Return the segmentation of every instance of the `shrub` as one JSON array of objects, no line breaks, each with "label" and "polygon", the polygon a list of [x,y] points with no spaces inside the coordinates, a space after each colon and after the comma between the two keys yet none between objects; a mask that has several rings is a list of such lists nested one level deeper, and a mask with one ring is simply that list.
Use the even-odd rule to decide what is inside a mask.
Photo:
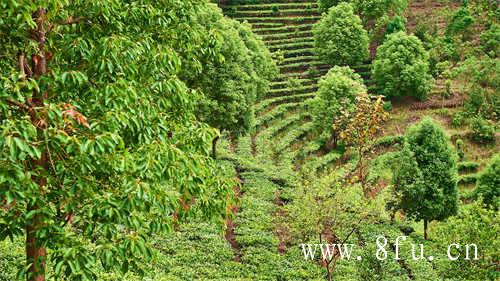
[{"label": "shrub", "polygon": [[315,127],[324,139],[329,137],[334,147],[336,146],[338,137],[332,126],[333,120],[341,114],[341,111],[350,111],[354,110],[354,106],[356,95],[362,92],[366,92],[366,87],[363,85],[361,77],[348,67],[344,67],[334,66],[319,82],[319,88],[316,96],[311,102],[311,108],[313,120]]},{"label": "shrub", "polygon": [[460,172],[466,172],[470,173],[472,172],[476,172],[480,165],[476,162],[468,161],[470,162],[459,162],[457,165],[457,170]]},{"label": "shrub", "polygon": [[481,46],[484,52],[485,52],[492,55],[492,57],[498,57],[500,54],[500,25],[496,24],[492,24],[489,29],[481,34],[480,37]]},{"label": "shrub", "polygon": [[342,2],[346,2],[351,4],[353,6],[356,13],[359,14],[365,23],[372,19],[377,19],[389,14],[398,14],[404,11],[407,5],[407,0],[319,0],[319,6],[321,11],[327,11],[331,7],[338,5]]},{"label": "shrub", "polygon": [[406,19],[403,17],[400,16],[396,16],[392,18],[387,25],[386,32],[386,36],[390,34],[402,31],[405,32],[406,30],[406,26],[405,28],[406,23]]},{"label": "shrub", "polygon": [[477,179],[476,194],[482,195],[483,201],[486,205],[491,206],[497,210],[500,206],[500,154],[494,156],[489,164],[479,175]]},{"label": "shrub", "polygon": [[421,42],[417,37],[408,35],[402,32],[398,32],[388,36],[387,40],[379,47],[376,58],[373,64],[372,73],[372,77],[375,82],[377,91],[381,94],[389,97],[402,96],[414,96],[420,99],[424,99],[431,90],[433,79],[429,73],[428,53],[425,50]]},{"label": "shrub", "polygon": [[388,112],[392,111],[393,108],[392,103],[391,101],[386,101],[385,103],[384,101],[383,108],[384,110]]},{"label": "shrub", "polygon": [[416,125],[410,127],[407,131],[404,147],[399,156],[393,178],[395,188],[396,198],[400,198],[398,207],[406,212],[407,216],[420,220],[424,220],[424,237],[427,238],[427,221],[442,220],[456,213],[457,209],[457,175],[455,154],[441,126],[430,119],[426,118]]},{"label": "shrub", "polygon": [[191,78],[189,84],[203,92],[205,98],[200,101],[197,107],[197,115],[203,121],[220,130],[227,130],[234,134],[247,133],[253,125],[253,111],[252,107],[256,98],[263,95],[269,88],[270,80],[277,74],[277,70],[268,51],[261,40],[254,35],[248,25],[223,17],[217,18],[215,14],[210,20],[204,23],[207,29],[218,30],[221,42],[219,48],[223,59],[218,61],[208,61],[203,66],[203,71],[198,75]]},{"label": "shrub", "polygon": [[495,140],[495,128],[494,124],[480,117],[476,117],[471,120],[469,125],[471,130],[471,138],[475,141],[481,143],[485,143],[494,142]]},{"label": "shrub", "polygon": [[457,11],[453,14],[449,24],[446,31],[447,35],[462,35],[462,40],[465,40],[469,38],[471,33],[470,29],[475,20],[471,14],[467,6],[463,6]]},{"label": "shrub", "polygon": [[337,6],[330,8],[329,12],[313,27],[314,40],[314,44],[316,51],[322,60],[331,65],[354,65],[362,63],[368,56],[368,48],[369,40],[367,32],[363,27],[360,18],[354,14],[352,6],[346,3],[342,3]]},{"label": "shrub", "polygon": [[456,143],[457,154],[460,160],[463,160],[465,156],[464,151],[464,144],[462,139],[458,139],[457,138]]}]

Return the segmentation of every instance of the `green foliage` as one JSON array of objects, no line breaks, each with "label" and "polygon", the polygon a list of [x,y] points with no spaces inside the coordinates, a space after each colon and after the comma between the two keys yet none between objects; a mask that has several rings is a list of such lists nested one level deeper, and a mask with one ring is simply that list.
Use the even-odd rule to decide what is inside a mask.
[{"label": "green foliage", "polygon": [[367,33],[362,26],[360,18],[354,14],[352,6],[346,3],[342,3],[337,6],[330,8],[328,12],[313,28],[314,40],[314,45],[317,53],[322,60],[331,65],[356,65],[362,63],[368,56],[368,47],[369,41]]},{"label": "green foliage", "polygon": [[388,112],[392,111],[393,108],[392,103],[391,101],[390,101],[386,101],[385,103],[384,101],[383,108],[386,112]]},{"label": "green foliage", "polygon": [[394,173],[393,182],[395,186],[394,190],[399,203],[399,208],[405,211],[408,216],[420,220],[442,220],[457,212],[457,178],[455,154],[442,128],[436,123],[429,119],[425,119],[418,124],[411,127],[407,130],[405,143],[398,160]]},{"label": "green foliage", "polygon": [[349,111],[353,111],[355,106],[355,100],[358,93],[366,92],[366,87],[363,85],[361,77],[348,67],[344,67],[334,66],[319,82],[319,88],[316,96],[311,102],[311,109],[313,120],[315,127],[322,136],[321,138],[325,139],[335,134],[332,125],[335,118],[340,116],[342,110]]},{"label": "green foliage", "polygon": [[457,154],[459,158],[459,160],[463,160],[465,157],[464,148],[464,143],[462,139],[457,139],[456,142],[456,146]]},{"label": "green foliage", "polygon": [[[439,271],[440,276],[446,280],[471,280],[475,281],[492,280],[498,280],[499,274],[492,265],[500,259],[500,255],[498,251],[500,244],[498,237],[500,230],[500,212],[493,210],[483,209],[480,202],[476,202],[462,207],[458,215],[448,219],[443,223],[439,224],[436,231],[436,244],[438,247],[437,251],[443,251],[446,253],[448,245],[455,243],[460,244],[460,250],[456,251],[452,248],[452,255],[456,256],[460,254],[460,258],[453,262],[447,258],[435,261],[436,267]],[[474,247],[470,246],[469,255],[470,260],[465,260],[466,244],[476,244],[478,252],[478,260],[472,260],[474,257]]]},{"label": "green foliage", "polygon": [[491,54],[492,57],[499,57],[500,55],[500,25],[496,24],[492,24],[489,29],[483,32],[480,36],[481,46],[484,52],[488,54]]},{"label": "green foliage", "polygon": [[351,4],[354,8],[355,12],[360,15],[364,22],[367,22],[372,19],[377,19],[389,14],[399,14],[404,11],[407,5],[407,0],[317,0],[321,11],[327,11],[331,7],[338,5],[342,2],[346,2]]},{"label": "green foliage", "polygon": [[457,166],[457,170],[460,172],[468,172],[468,173],[472,172],[476,172],[480,165],[476,162],[468,161],[466,162],[458,162]]},{"label": "green foliage", "polygon": [[386,32],[386,36],[393,33],[400,32],[400,31],[405,32],[406,30],[406,20],[404,17],[398,16],[394,16],[389,22],[387,25]]},{"label": "green foliage", "polygon": [[[2,2],[0,10],[2,55],[0,59],[0,196],[0,240],[12,236],[28,236],[27,248],[48,250],[48,264],[54,265],[53,272],[59,281],[63,278],[95,280],[96,268],[101,266],[107,271],[142,271],[152,255],[150,241],[151,234],[168,232],[175,221],[174,216],[180,221],[196,216],[223,221],[234,182],[208,155],[211,140],[215,135],[215,130],[196,120],[194,109],[199,96],[178,79],[182,66],[195,72],[201,68],[202,54],[209,54],[215,59],[221,55],[205,39],[211,35],[198,28],[196,18],[213,5],[203,1],[53,1],[28,1]],[[37,259],[35,264],[26,270],[43,275],[44,270]],[[39,257],[28,252],[28,263]],[[22,68],[17,67],[24,56],[26,60]],[[180,201],[190,205],[187,209],[180,207]]]},{"label": "green foliage", "polygon": [[500,155],[495,155],[486,168],[482,171],[478,177],[477,182],[476,190],[475,191],[476,195],[481,195],[483,199],[483,203],[497,210],[500,208]]},{"label": "green foliage", "polygon": [[249,25],[240,23],[223,17],[219,10],[213,9],[207,9],[200,16],[200,20],[209,34],[218,34],[215,43],[220,59],[216,60],[203,59],[204,63],[199,74],[188,78],[188,84],[201,90],[206,98],[201,99],[196,109],[197,116],[212,126],[221,130],[227,130],[235,134],[241,134],[249,131],[253,124],[253,114],[252,107],[256,98],[264,95],[269,90],[269,83],[277,74],[277,69],[268,50],[264,46],[263,42],[253,34]]},{"label": "green foliage", "polygon": [[462,35],[462,39],[470,38],[470,30],[475,20],[467,6],[463,6],[453,14],[447,27],[446,31],[447,35]]},{"label": "green foliage", "polygon": [[475,141],[479,143],[490,143],[495,141],[496,137],[495,132],[496,134],[496,129],[494,124],[485,119],[481,117],[475,117],[470,120],[469,124],[471,131],[471,138]]},{"label": "green foliage", "polygon": [[404,96],[414,96],[420,99],[425,99],[432,86],[433,80],[429,72],[428,54],[425,50],[421,42],[417,37],[400,32],[389,35],[385,42],[378,48],[377,56],[373,63],[372,73],[372,77],[376,84],[377,92],[389,97]]}]

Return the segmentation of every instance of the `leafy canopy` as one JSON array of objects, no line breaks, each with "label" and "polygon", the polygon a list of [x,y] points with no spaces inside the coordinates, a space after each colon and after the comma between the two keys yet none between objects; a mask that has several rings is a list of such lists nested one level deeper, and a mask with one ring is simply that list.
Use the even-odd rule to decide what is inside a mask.
[{"label": "leafy canopy", "polygon": [[212,126],[221,130],[227,130],[236,134],[247,132],[253,125],[253,115],[252,106],[256,98],[263,95],[269,89],[269,83],[278,72],[269,52],[261,40],[252,33],[250,26],[225,17],[215,8],[204,11],[200,16],[200,21],[204,29],[216,35],[216,51],[222,58],[218,60],[206,59],[198,75],[191,75],[188,80],[188,84],[199,89],[204,94],[204,98],[199,101],[196,111],[198,117]]},{"label": "leafy canopy", "polygon": [[27,235],[28,280],[42,280],[47,259],[55,266],[53,271],[56,276],[94,280],[96,267],[114,271],[141,270],[141,261],[147,261],[151,254],[148,238],[154,233],[169,231],[176,221],[197,215],[222,221],[233,183],[207,154],[216,130],[196,120],[195,107],[200,96],[185,85],[178,77],[184,67],[195,72],[202,70],[200,54],[209,54],[215,58],[221,55],[209,44],[205,44],[213,35],[199,28],[195,17],[213,5],[201,0],[175,1],[72,1],[52,0],[39,2],[27,1],[5,1],[0,4],[0,44],[3,48],[0,64],[0,238]]},{"label": "leafy canopy", "polygon": [[416,125],[410,127],[407,131],[404,146],[398,158],[393,180],[396,197],[399,201],[399,209],[404,210],[407,215],[418,220],[442,220],[456,213],[457,209],[457,178],[455,154],[442,128],[432,120],[426,118]]},{"label": "leafy canopy", "polygon": [[329,9],[327,13],[322,18],[313,28],[314,42],[315,49],[322,60],[331,65],[348,65],[353,66],[361,63],[368,58],[368,49],[369,39],[366,31],[363,27],[360,18],[355,14],[351,5],[347,3],[342,3]]},{"label": "leafy canopy", "polygon": [[311,102],[311,109],[314,125],[321,135],[322,140],[333,136],[335,145],[341,128],[334,128],[332,125],[337,118],[341,118],[342,112],[354,112],[356,96],[360,93],[366,93],[366,87],[363,85],[361,77],[348,67],[343,67],[335,66],[323,77],[319,80],[319,86],[316,97]]},{"label": "leafy canopy", "polygon": [[319,0],[319,6],[321,11],[327,11],[331,7],[338,5],[340,3],[345,2],[349,3],[353,6],[356,13],[362,18],[365,23],[372,19],[376,19],[381,17],[385,15],[394,14],[400,14],[406,8],[407,4],[407,0]]},{"label": "leafy canopy", "polygon": [[433,83],[433,79],[429,72],[428,54],[421,42],[418,38],[412,35],[408,35],[403,32],[398,32],[388,36],[386,40],[378,49],[377,54],[372,67],[372,77],[376,85],[377,92],[389,97],[404,96],[413,96],[424,100],[430,91]]}]

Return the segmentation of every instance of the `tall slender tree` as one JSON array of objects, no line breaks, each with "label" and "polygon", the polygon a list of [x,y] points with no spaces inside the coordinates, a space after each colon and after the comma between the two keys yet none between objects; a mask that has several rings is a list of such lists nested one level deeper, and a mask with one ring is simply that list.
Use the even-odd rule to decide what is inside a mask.
[{"label": "tall slender tree", "polygon": [[427,230],[428,222],[435,220],[442,220],[457,213],[457,185],[456,156],[442,128],[436,123],[430,119],[424,119],[420,123],[409,128],[406,134],[406,140],[403,149],[400,154],[393,179],[395,195],[399,202],[399,206],[409,217],[424,221],[424,238],[427,239]]}]

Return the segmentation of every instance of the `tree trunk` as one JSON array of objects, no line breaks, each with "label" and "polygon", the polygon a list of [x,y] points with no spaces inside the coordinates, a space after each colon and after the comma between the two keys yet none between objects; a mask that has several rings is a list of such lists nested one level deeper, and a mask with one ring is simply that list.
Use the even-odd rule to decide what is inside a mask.
[{"label": "tree trunk", "polygon": [[216,159],[217,157],[217,143],[220,137],[218,136],[217,136],[213,139],[212,144],[212,158]]},{"label": "tree trunk", "polygon": [[327,264],[327,275],[328,281],[332,281],[332,274],[329,264]]},{"label": "tree trunk", "polygon": [[[26,277],[26,281],[45,281],[46,255],[46,251],[45,247],[41,246],[36,236],[36,232],[40,225],[41,221],[39,215],[35,215],[27,225],[26,228],[26,247],[27,265],[29,266],[28,273]],[[30,211],[34,211],[38,209],[37,205],[29,208]]]},{"label": "tree trunk", "polygon": [[428,223],[426,219],[424,219],[424,239],[427,240],[427,233]]},{"label": "tree trunk", "polygon": [[334,150],[337,146],[337,135],[334,131],[326,143],[324,147],[327,152]]},{"label": "tree trunk", "polygon": [[[26,277],[26,281],[45,281],[46,256],[47,254],[44,245],[37,237],[37,232],[43,225],[43,215],[37,214],[26,222],[26,260],[28,267],[28,271]],[[34,32],[34,38],[38,43],[38,54],[32,55],[34,79],[44,75],[47,73],[45,41],[46,42],[45,24],[46,18],[44,8],[38,8],[34,16],[34,20],[37,24],[37,28]],[[45,149],[39,159],[32,161],[32,169],[42,174],[48,170],[47,152]],[[44,116],[38,116],[33,113],[31,122],[37,127],[38,136],[43,136],[45,130],[47,126]],[[31,101],[37,108],[43,108],[46,94],[39,92],[34,92]],[[45,187],[48,182],[44,175],[33,177],[33,179],[38,184],[40,192],[40,196],[43,196]],[[27,206],[28,212],[37,211],[40,207],[36,204]]]}]

